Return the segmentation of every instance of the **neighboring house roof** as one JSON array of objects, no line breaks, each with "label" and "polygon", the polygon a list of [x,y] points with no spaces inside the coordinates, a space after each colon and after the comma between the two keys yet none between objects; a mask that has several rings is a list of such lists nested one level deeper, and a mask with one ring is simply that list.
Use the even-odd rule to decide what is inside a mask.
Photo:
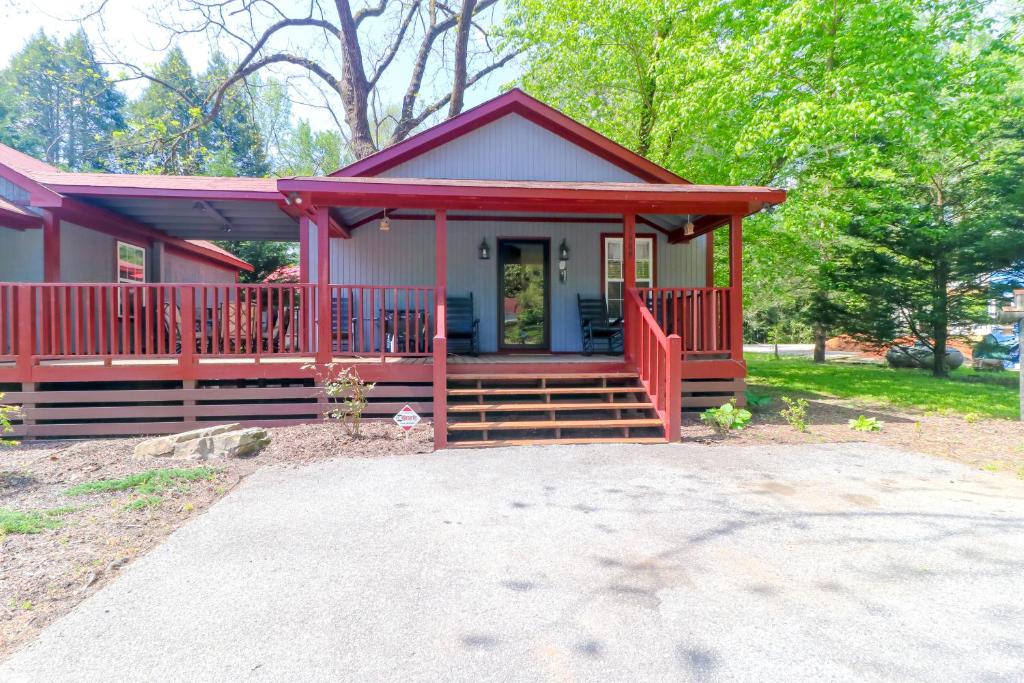
[{"label": "neighboring house roof", "polygon": [[38,227],[41,225],[41,217],[25,209],[0,197],[0,226],[19,229]]},{"label": "neighboring house roof", "polygon": [[509,114],[517,114],[572,142],[582,148],[606,160],[651,183],[683,184],[689,181],[654,163],[518,89],[514,88],[507,92],[381,151],[337,170],[331,176],[351,177],[376,175]]},{"label": "neighboring house roof", "polygon": [[[88,188],[120,187],[138,189],[143,197],[150,188],[161,189],[184,196],[199,198],[227,190],[257,195],[251,198],[266,198],[269,193],[277,200],[280,196],[272,179],[252,178],[221,178],[166,176],[144,176],[98,173],[77,173],[65,172],[8,146],[0,144],[0,177],[6,177],[17,185],[26,183],[36,186],[25,190],[39,189],[58,194],[89,195]],[[179,240],[168,236],[168,244],[191,245],[187,250],[198,256],[237,269],[252,271],[254,266],[206,240],[191,239]],[[38,227],[42,221],[38,216],[0,198],[0,222],[12,223],[20,214],[23,225],[11,225],[11,227]],[[6,169],[17,177],[11,178],[11,173],[2,173]]]}]

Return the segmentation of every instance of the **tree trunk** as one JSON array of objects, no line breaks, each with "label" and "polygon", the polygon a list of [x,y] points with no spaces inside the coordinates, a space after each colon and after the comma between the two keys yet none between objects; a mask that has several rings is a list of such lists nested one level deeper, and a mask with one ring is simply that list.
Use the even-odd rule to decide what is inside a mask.
[{"label": "tree trunk", "polygon": [[936,267],[934,279],[932,322],[933,352],[933,376],[940,378],[947,378],[949,373],[946,361],[946,356],[948,337],[949,297],[946,269],[943,263]]},{"label": "tree trunk", "polygon": [[449,118],[457,115],[462,111],[464,102],[464,95],[467,84],[467,68],[469,35],[471,28],[471,22],[477,0],[463,0],[457,28],[453,80],[449,110],[448,114]]},{"label": "tree trunk", "polygon": [[815,363],[824,363],[826,359],[826,351],[827,331],[823,324],[817,323],[814,326],[814,346],[813,359]]}]

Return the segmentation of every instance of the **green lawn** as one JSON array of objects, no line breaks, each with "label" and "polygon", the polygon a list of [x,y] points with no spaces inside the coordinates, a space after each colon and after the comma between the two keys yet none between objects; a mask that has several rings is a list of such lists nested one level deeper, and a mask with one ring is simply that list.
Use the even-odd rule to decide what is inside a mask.
[{"label": "green lawn", "polygon": [[993,373],[961,368],[954,372],[948,380],[935,379],[924,371],[891,369],[883,366],[846,364],[833,361],[817,365],[809,359],[797,358],[774,359],[770,354],[746,354],[750,384],[773,388],[778,394],[787,391],[813,393],[930,411],[952,412],[965,415],[973,414],[986,417],[1014,419],[1018,418],[1018,374],[1014,372]]}]

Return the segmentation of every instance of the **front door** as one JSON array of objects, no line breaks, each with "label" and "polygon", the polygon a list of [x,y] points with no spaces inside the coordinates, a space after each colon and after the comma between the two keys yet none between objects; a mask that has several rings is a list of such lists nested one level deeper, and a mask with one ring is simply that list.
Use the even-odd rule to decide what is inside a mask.
[{"label": "front door", "polygon": [[549,299],[550,241],[545,239],[498,239],[498,246],[498,325],[499,349],[504,350],[548,350],[550,343]]}]

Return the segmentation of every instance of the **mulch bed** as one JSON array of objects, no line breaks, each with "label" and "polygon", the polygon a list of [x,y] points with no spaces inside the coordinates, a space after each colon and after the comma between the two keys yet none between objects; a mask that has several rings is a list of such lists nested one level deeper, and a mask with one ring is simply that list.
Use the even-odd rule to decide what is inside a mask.
[{"label": "mulch bed", "polygon": [[[1024,479],[1024,424],[1017,421],[989,419],[966,419],[962,416],[934,413],[918,412],[807,394],[802,394],[808,401],[808,432],[798,432],[779,415],[782,404],[777,398],[766,411],[754,413],[753,421],[747,429],[720,436],[694,416],[683,417],[683,441],[734,445],[870,442],[940,457],[991,471],[1001,472]],[[848,421],[862,415],[884,421],[883,430],[876,432],[858,432],[849,428]],[[793,397],[802,396],[796,392],[786,392]],[[765,393],[761,387],[757,393]]]},{"label": "mulch bed", "polygon": [[[210,506],[256,469],[269,464],[289,466],[338,457],[373,457],[411,453],[429,453],[432,449],[432,431],[428,425],[420,425],[407,436],[394,424],[364,423],[360,439],[350,438],[339,424],[320,424],[271,429],[272,443],[254,458],[196,462],[158,458],[134,458],[132,449],[141,439],[31,442],[0,451],[0,507],[24,512],[74,508],[58,516],[61,526],[38,533],[0,535],[0,660],[34,637],[41,629],[111,580],[127,563],[162,542],[171,532]],[[162,493],[162,503],[140,509],[125,509],[138,496],[128,491],[113,491],[70,497],[63,492],[73,485],[164,468],[192,468],[205,465],[221,470],[213,480],[189,482]]]}]

